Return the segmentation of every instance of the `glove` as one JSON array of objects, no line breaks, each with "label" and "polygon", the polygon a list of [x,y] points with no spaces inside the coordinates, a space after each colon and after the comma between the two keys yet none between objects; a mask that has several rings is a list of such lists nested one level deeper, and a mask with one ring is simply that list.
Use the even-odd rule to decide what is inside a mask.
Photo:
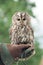
[{"label": "glove", "polygon": [[34,50],[34,46],[30,44],[18,44],[20,45],[16,44],[11,44],[9,45],[8,43],[7,47],[9,50],[9,51],[13,57],[14,59],[15,60],[28,58],[31,54],[32,56],[32,54]]}]

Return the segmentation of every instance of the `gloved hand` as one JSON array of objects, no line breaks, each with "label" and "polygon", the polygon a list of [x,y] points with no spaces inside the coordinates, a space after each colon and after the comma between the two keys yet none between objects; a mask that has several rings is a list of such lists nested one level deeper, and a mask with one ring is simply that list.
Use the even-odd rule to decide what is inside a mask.
[{"label": "gloved hand", "polygon": [[[34,46],[30,44],[18,44],[20,45],[16,44],[8,44],[7,46],[9,50],[9,51],[13,57],[15,59],[13,60],[18,60],[21,56],[22,53],[26,51],[25,50],[28,50],[26,49],[30,50],[34,49]],[[27,51],[27,52],[28,52],[29,51]],[[24,54],[24,56],[25,56],[25,55]]]}]

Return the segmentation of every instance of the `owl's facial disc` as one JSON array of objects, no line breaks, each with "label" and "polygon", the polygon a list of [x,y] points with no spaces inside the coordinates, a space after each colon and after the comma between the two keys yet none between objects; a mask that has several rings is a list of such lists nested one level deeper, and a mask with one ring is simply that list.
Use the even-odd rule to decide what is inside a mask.
[{"label": "owl's facial disc", "polygon": [[25,21],[26,19],[25,14],[26,16],[26,14],[22,12],[18,12],[17,15],[17,19],[18,21],[22,20],[20,21]]},{"label": "owl's facial disc", "polygon": [[25,25],[26,19],[26,14],[23,12],[17,12],[16,17],[17,25],[21,25],[21,26]]}]

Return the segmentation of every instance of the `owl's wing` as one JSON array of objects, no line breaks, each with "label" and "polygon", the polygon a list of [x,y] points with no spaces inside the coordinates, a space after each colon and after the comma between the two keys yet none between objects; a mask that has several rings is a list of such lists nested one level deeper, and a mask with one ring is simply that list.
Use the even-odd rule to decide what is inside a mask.
[{"label": "owl's wing", "polygon": [[16,42],[17,36],[15,27],[11,26],[9,30],[10,40],[11,44],[15,44],[17,41]]},{"label": "owl's wing", "polygon": [[32,43],[34,43],[34,32],[31,26],[28,26],[28,30],[29,36],[29,41],[30,45]]},{"label": "owl's wing", "polygon": [[10,36],[10,41],[12,37],[12,29],[13,31],[12,26],[9,30],[9,36],[10,34],[9,38]]},{"label": "owl's wing", "polygon": [[34,32],[32,28],[30,26],[30,40],[29,38],[30,43],[34,43]]}]

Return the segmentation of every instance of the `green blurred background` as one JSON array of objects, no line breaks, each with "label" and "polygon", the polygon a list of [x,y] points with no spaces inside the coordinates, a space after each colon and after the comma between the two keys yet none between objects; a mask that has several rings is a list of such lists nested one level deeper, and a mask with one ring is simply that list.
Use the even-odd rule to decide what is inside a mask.
[{"label": "green blurred background", "polygon": [[[33,3],[29,1],[31,0],[26,1],[28,0],[0,0],[0,43],[10,43],[9,34],[9,28],[12,21],[12,16],[15,12],[20,11],[28,12],[31,16],[35,18],[34,14],[33,13],[32,8],[36,7],[35,3],[33,1]],[[19,65],[40,65],[41,59],[43,55],[43,49],[40,49],[39,46],[39,42],[38,44],[37,40],[35,40],[35,48],[36,54],[30,59],[28,61],[24,61],[24,63],[23,62],[19,62]],[[27,64],[24,64],[25,62]]]}]

